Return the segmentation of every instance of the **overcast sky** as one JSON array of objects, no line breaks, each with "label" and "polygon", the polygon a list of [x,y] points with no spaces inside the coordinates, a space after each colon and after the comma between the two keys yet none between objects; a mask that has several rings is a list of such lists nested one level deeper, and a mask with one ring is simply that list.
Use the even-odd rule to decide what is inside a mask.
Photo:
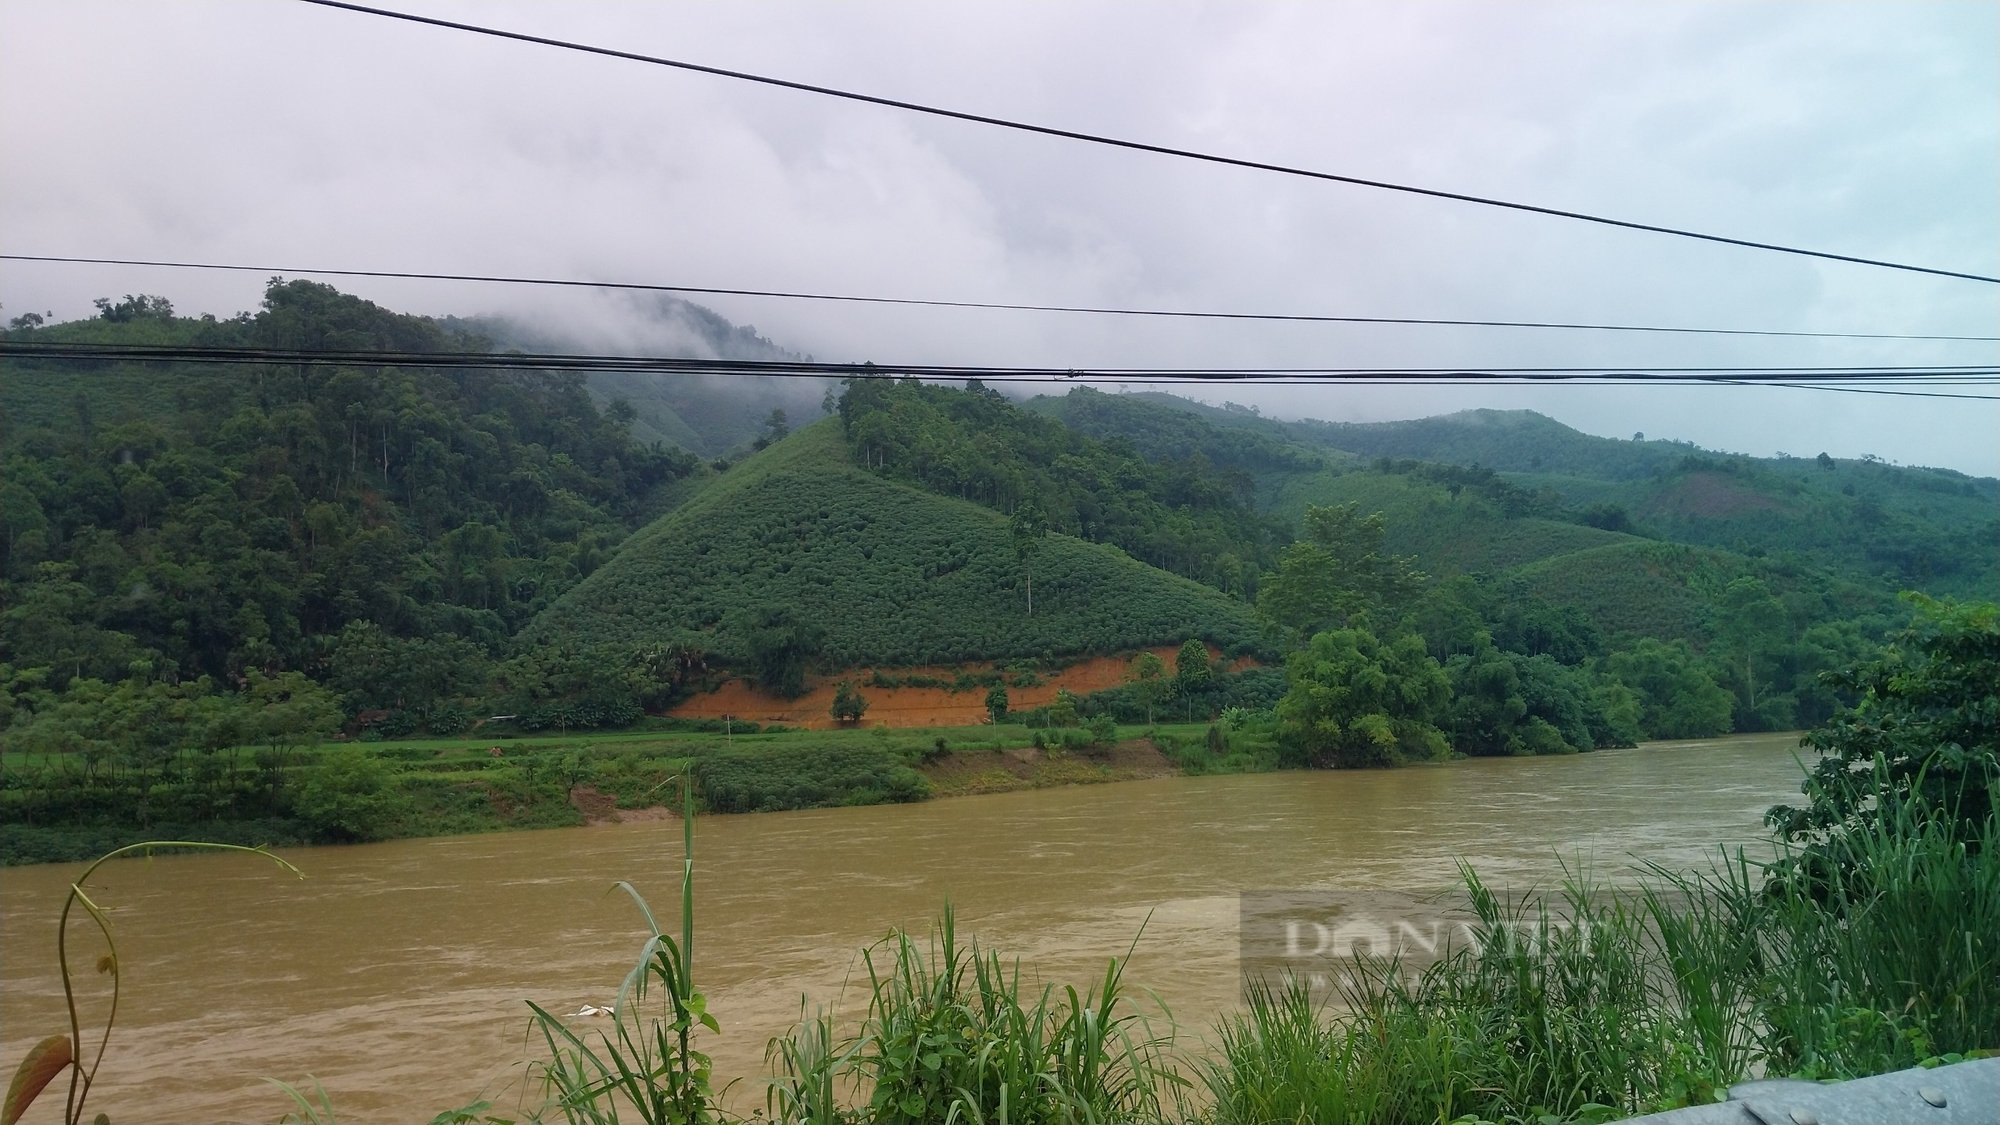
[{"label": "overcast sky", "polygon": [[[1785,256],[1101,148],[277,0],[122,2],[0,0],[0,244],[6,252],[558,277],[975,300],[1355,315],[1551,320],[1888,333],[2000,334],[2000,286]],[[1157,143],[1793,245],[1991,275],[2000,269],[2000,4],[1982,3],[1390,3],[558,3],[379,0],[411,11]],[[1782,341],[1513,330],[1183,322],[840,306],[721,297],[704,302],[792,348],[829,360],[1058,366],[1615,366],[1996,364],[1995,344]],[[1759,388],[1194,388],[1282,415],[1377,421],[1483,406],[1535,408],[1592,433],[1685,439],[1732,452],[1859,455],[2000,474],[2000,404]],[[254,309],[261,277],[0,263],[3,314],[87,315],[94,296],[158,292],[186,312]],[[610,301],[481,286],[347,280],[337,284],[408,312],[534,314],[649,343]]]}]

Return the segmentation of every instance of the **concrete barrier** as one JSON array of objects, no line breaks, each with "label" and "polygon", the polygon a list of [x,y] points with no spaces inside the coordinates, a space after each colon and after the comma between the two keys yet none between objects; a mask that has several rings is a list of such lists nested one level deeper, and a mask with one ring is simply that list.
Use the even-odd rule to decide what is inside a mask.
[{"label": "concrete barrier", "polygon": [[1625,1119],[1618,1125],[2000,1125],[2000,1058],[1968,1061],[1930,1069],[1918,1068],[1836,1083],[1820,1083],[1789,1079],[1764,1080],[1740,1084],[1730,1089],[1728,1101]]}]

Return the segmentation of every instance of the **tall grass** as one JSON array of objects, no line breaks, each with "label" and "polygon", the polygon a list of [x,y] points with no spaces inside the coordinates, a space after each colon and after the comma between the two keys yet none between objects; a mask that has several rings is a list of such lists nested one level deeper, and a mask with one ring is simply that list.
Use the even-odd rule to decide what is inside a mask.
[{"label": "tall grass", "polygon": [[1199,1067],[1213,1125],[1288,1122],[1590,1121],[1711,1101],[1730,1083],[1769,1073],[1846,1079],[2000,1048],[2000,814],[1967,840],[1936,819],[1897,813],[1852,842],[1858,862],[1832,885],[1765,880],[1765,869],[1737,853],[1707,872],[1649,870],[1635,888],[1618,890],[1573,877],[1556,894],[1504,899],[1463,870],[1472,937],[1418,973],[1390,961],[1360,962],[1330,997],[1289,979],[1252,988],[1246,1010],[1221,1024],[1218,1057]]},{"label": "tall grass", "polygon": [[665,933],[642,896],[626,881],[615,884],[635,901],[651,931],[613,1006],[611,1032],[599,1032],[594,1044],[570,1028],[563,1020],[531,1001],[529,1006],[550,1055],[539,1067],[550,1096],[549,1107],[572,1125],[615,1125],[628,1110],[648,1125],[702,1125],[719,1119],[710,1058],[693,1045],[698,1029],[719,1032],[719,1025],[693,981],[693,831],[695,804],[691,779],[682,779],[683,856],[679,940]]},{"label": "tall grass", "polygon": [[[926,943],[899,932],[864,952],[871,998],[861,1032],[837,1044],[828,1018],[817,1016],[774,1047],[773,1056],[783,1067],[768,1105],[775,1120],[802,1124],[858,1119],[882,1125],[931,1125],[954,1122],[1005,1125],[1092,1125],[1103,1122],[1158,1121],[1183,1082],[1167,1064],[1170,1039],[1128,1001],[1122,958],[1111,957],[1101,979],[1085,991],[1045,984],[1038,992],[1022,981],[1019,964],[958,938],[954,913],[948,907]],[[847,1111],[838,1100],[843,1084],[864,1104]]]},{"label": "tall grass", "polygon": [[[1818,1077],[1842,1077],[1910,1065],[1928,1057],[2000,1047],[2000,830],[2000,809],[1989,813],[1982,828],[1964,837],[1943,819],[1918,815],[1903,807],[1848,835],[1845,844],[1856,861],[1850,868],[1824,871],[1825,883],[1810,888],[1787,882],[1766,888],[1754,909],[1765,921],[1763,1051],[1774,1067]],[[1723,891],[1747,899],[1754,887],[1740,877]]]}]

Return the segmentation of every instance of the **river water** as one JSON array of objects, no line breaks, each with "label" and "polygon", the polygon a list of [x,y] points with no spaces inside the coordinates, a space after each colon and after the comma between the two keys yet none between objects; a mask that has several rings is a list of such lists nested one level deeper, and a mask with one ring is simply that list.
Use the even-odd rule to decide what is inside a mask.
[{"label": "river water", "polygon": [[[840,1002],[862,947],[897,926],[922,931],[949,899],[962,932],[1020,958],[1044,980],[1088,982],[1145,927],[1126,980],[1154,991],[1197,1033],[1236,1001],[1239,892],[1291,888],[1416,895],[1451,884],[1460,857],[1499,887],[1547,886],[1567,864],[1618,879],[1638,863],[1702,866],[1723,842],[1755,844],[1764,808],[1797,795],[1796,735],[1669,743],[1571,757],[1485,760],[1397,770],[1168,779],[938,800],[924,804],[706,818],[698,823],[696,975],[724,1029],[707,1041],[722,1076],[745,1076],[738,1103],[760,1106],[763,1047],[799,1016],[801,1001]],[[260,1077],[324,1084],[343,1122],[416,1121],[484,1095],[504,1109],[521,1097],[529,999],[562,1013],[611,1000],[646,933],[631,900],[609,889],[617,879],[635,882],[673,932],[681,855],[679,823],[655,822],[285,851],[304,881],[255,858],[198,854],[119,863],[98,872],[95,899],[110,909],[121,948],[125,990],[117,1028],[90,1104],[117,1122],[274,1121],[290,1104]],[[56,913],[77,864],[0,870],[0,1067],[9,1073],[29,1043],[64,1027],[60,980],[53,970]],[[51,1088],[28,1121],[58,1120],[62,1090]]]}]

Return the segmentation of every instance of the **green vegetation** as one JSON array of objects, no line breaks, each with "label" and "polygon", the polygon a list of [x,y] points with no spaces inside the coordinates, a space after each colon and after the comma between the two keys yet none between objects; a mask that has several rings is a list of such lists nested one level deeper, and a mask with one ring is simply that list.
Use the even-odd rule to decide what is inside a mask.
[{"label": "green vegetation", "polygon": [[[1844,1079],[1992,1051],[2000,1041],[2000,858],[1909,822],[1871,838],[1864,864],[1877,875],[1857,909],[1837,914],[1805,894],[1767,894],[1741,855],[1706,873],[1653,872],[1630,892],[1574,880],[1555,896],[1502,900],[1466,870],[1466,899],[1476,919],[1469,941],[1430,965],[1362,960],[1341,984],[1337,1008],[1296,979],[1273,981],[1253,995],[1248,1012],[1224,1024],[1221,1058],[1201,1070],[1216,1122],[1321,1121],[1335,1122],[1598,1121],[1713,1101],[1724,1088],[1755,1073]],[[1978,842],[1997,841],[1992,808]]]},{"label": "green vegetation", "polygon": [[662,640],[683,641],[733,663],[749,655],[738,622],[774,604],[825,629],[817,659],[835,669],[869,664],[914,665],[1116,651],[1182,641],[1192,633],[1237,650],[1256,645],[1260,632],[1246,606],[1220,592],[1148,567],[1111,548],[1052,533],[1034,551],[1035,614],[1024,610],[1027,575],[1007,518],[977,505],[934,495],[862,470],[849,461],[836,424],[826,421],[801,430],[729,472],[698,497],[638,534],[607,564],[541,615],[522,635],[525,646],[588,642],[613,647]]},{"label": "green vegetation", "polygon": [[[1276,515],[1301,521],[1307,532],[1258,584],[1258,603],[1278,635],[1301,647],[1319,630],[1362,624],[1385,642],[1413,631],[1453,674],[1455,750],[1470,753],[1525,752],[1810,725],[1826,718],[1851,690],[1820,681],[1895,625],[1892,595],[1901,585],[1991,591],[2000,527],[1993,518],[1994,482],[1890,466],[1832,460],[1712,458],[1674,443],[1598,440],[1531,413],[1482,411],[1419,422],[1362,426],[1270,421],[1244,408],[1213,409],[1157,394],[1105,397],[1074,393],[1035,404],[1051,416],[1082,419],[1099,436],[1240,452],[1257,466],[1257,495]],[[1943,552],[1967,561],[1957,569],[1931,561],[1885,567],[1887,546],[1841,541],[1842,527],[1888,526],[1928,560]],[[1648,489],[1678,496],[1675,519],[1656,518]],[[1870,513],[1854,508],[1863,474],[1877,491]]]},{"label": "green vegetation", "polygon": [[1289,477],[1275,490],[1271,501],[1279,514],[1298,519],[1308,505],[1355,505],[1363,511],[1383,513],[1386,550],[1414,557],[1421,568],[1438,575],[1499,574],[1523,565],[1585,549],[1631,541],[1629,535],[1547,517],[1536,507],[1513,511],[1475,489],[1468,491],[1454,479],[1440,480],[1389,464],[1376,468]]},{"label": "green vegetation", "polygon": [[795,742],[767,748],[713,751],[697,760],[696,768],[705,807],[720,812],[754,812],[845,805],[858,805],[919,800],[929,796],[929,785],[910,765],[921,758],[922,750],[900,754],[885,745],[808,746]]},{"label": "green vegetation", "polygon": [[843,680],[838,684],[835,696],[830,707],[830,714],[836,721],[847,724],[857,723],[865,713],[869,705],[865,697],[848,681]]},{"label": "green vegetation", "polygon": [[1986,595],[1999,584],[2000,482],[1941,469],[1891,466],[1872,456],[1854,460],[1807,456],[1766,459],[1710,454],[1681,443],[1591,437],[1531,412],[1481,410],[1415,421],[1364,425],[1315,422],[1276,424],[1281,431],[1311,446],[1339,449],[1372,458],[1409,459],[1501,473],[1521,495],[1542,496],[1557,514],[1602,526],[1617,524],[1670,540],[1772,556],[1788,555],[1848,577],[1890,587],[1915,587],[1935,594]]},{"label": "green vegetation", "polygon": [[[831,1014],[815,1014],[770,1049],[777,1075],[765,1111],[776,1123],[1000,1120],[1260,1125],[1271,1122],[1404,1123],[1592,1122],[1714,1101],[1726,1087],[1754,1074],[1846,1078],[2000,1051],[2000,789],[1989,769],[1979,785],[1932,791],[1858,781],[1872,814],[1841,833],[1845,865],[1830,869],[1830,883],[1768,882],[1741,850],[1706,872],[1648,871],[1629,889],[1572,878],[1557,892],[1504,899],[1463,868],[1468,935],[1425,962],[1379,951],[1339,964],[1331,992],[1296,974],[1254,983],[1247,1011],[1223,1019],[1215,1055],[1180,1056],[1171,1019],[1145,1020],[1124,1004],[1124,960],[1114,957],[1097,986],[1023,988],[1020,970],[995,953],[960,944],[949,909],[927,945],[899,932],[867,953],[869,1009],[857,1030],[843,1035]],[[1857,673],[1877,677],[1892,663],[1913,672],[1815,735],[1830,761],[1857,761],[1888,731],[1920,778],[1965,759],[1969,748],[1932,738],[1966,731],[1934,727],[1940,708],[1957,724],[1991,709],[2000,615],[1990,608],[1931,611],[1893,654]],[[1780,838],[1776,872],[1795,870],[1803,853]],[[1972,757],[1993,761],[1993,731],[1977,727]],[[1807,789],[1815,807],[1843,807],[1816,779]]]},{"label": "green vegetation", "polygon": [[858,465],[1011,514],[1028,505],[1035,524],[1094,542],[1117,545],[1137,560],[1245,596],[1284,538],[1282,526],[1251,506],[1252,482],[1241,470],[1218,469],[1200,452],[1154,450],[1150,457],[1126,440],[1101,441],[1015,405],[975,381],[962,391],[906,380],[850,380],[838,407],[842,429]]},{"label": "green vegetation", "polygon": [[[1047,717],[1034,712],[1001,725],[913,730],[759,731],[755,723],[687,722],[682,730],[473,741],[449,739],[290,747],[281,757],[265,746],[186,751],[180,766],[158,771],[115,756],[97,762],[89,774],[76,754],[7,751],[0,779],[0,865],[78,860],[133,842],[167,836],[251,845],[333,843],[582,824],[590,813],[655,806],[666,783],[692,773],[703,811],[737,813],[918,801],[934,793],[920,769],[940,758],[939,743],[974,756],[1039,745]],[[1107,744],[1118,736],[1109,708],[1088,697],[1089,716],[1077,716],[1077,749]],[[1095,768],[1061,775],[1071,781],[1105,780],[1109,775]]]},{"label": "green vegetation", "polygon": [[[83,757],[129,756],[139,772],[178,772],[190,754],[260,738],[223,720],[288,727],[306,739],[330,733],[323,721],[291,713],[308,706],[389,735],[463,730],[481,702],[567,727],[629,720],[639,713],[632,693],[585,686],[628,680],[627,666],[583,672],[558,652],[506,660],[514,631],[601,561],[667,490],[699,469],[689,454],[638,446],[616,422],[597,413],[577,378],[457,369],[27,360],[8,362],[0,397],[0,723],[9,742]],[[311,282],[272,282],[259,313],[228,320],[175,318],[164,300],[128,297],[94,321],[10,330],[7,338],[52,344],[371,347],[399,351],[481,350],[485,342],[419,317],[401,316]],[[142,828],[151,815],[142,799],[132,819]]]},{"label": "green vegetation", "polygon": [[1451,749],[1434,723],[1450,699],[1450,684],[1439,665],[1426,654],[1420,639],[1408,634],[1386,645],[1365,629],[1346,629],[1315,634],[1307,648],[1293,654],[1288,662],[1289,690],[1278,705],[1281,739],[1290,765],[1323,768],[1381,766],[1445,759]]},{"label": "green vegetation", "polygon": [[[2000,608],[1925,602],[1895,645],[1849,672],[1863,697],[1809,737],[1823,764],[1805,784],[1806,809],[1774,809],[1776,862],[1756,865],[1741,849],[1708,871],[1648,870],[1627,889],[1572,878],[1556,893],[1504,898],[1462,868],[1468,937],[1441,950],[1375,951],[1338,965],[1333,994],[1294,974],[1254,983],[1248,1011],[1223,1019],[1215,1055],[1182,1055],[1171,1017],[1145,1018],[1130,1004],[1120,956],[1089,986],[1026,985],[1019,965],[958,936],[949,907],[927,944],[898,932],[866,952],[868,1011],[851,1033],[822,1012],[771,1045],[775,1070],[764,1119],[780,1123],[969,1120],[1224,1125],[1293,1121],[1430,1123],[1587,1122],[1713,1101],[1720,1090],[1753,1074],[1843,1078],[2000,1053],[2000,739],[1992,722],[2000,662]],[[550,1056],[539,1065],[547,1096],[534,1120],[723,1123],[735,1115],[719,1102],[697,1037],[720,1026],[694,981],[695,791],[720,783],[698,760],[682,786],[683,872],[679,938],[667,934],[636,894],[649,932],[605,1032],[593,1043],[538,1006],[532,1010]],[[66,1121],[79,1121],[98,1059],[84,1067],[73,999],[70,1034],[48,1038],[24,1058],[4,1108],[9,1122],[58,1075],[73,1079]],[[1390,653],[1357,630],[1319,633],[1306,653],[1315,663],[1354,663],[1350,684],[1371,685],[1367,662],[1429,660],[1419,649]],[[69,992],[68,911],[78,904],[111,936],[80,878],[65,907],[59,956]],[[1211,729],[1205,749],[1223,750],[1241,714]],[[317,1105],[291,1090],[306,1113],[331,1112],[322,1090]],[[99,963],[117,988],[116,949]],[[477,1121],[478,1104],[441,1119]]]},{"label": "green vegetation", "polygon": [[1322,631],[1360,623],[1408,600],[1424,579],[1409,559],[1383,554],[1384,520],[1380,513],[1365,516],[1352,504],[1336,507],[1309,506],[1304,517],[1305,537],[1280,553],[1276,572],[1266,577],[1258,591],[1258,608],[1279,629],[1299,641]]},{"label": "green vegetation", "polygon": [[[796,699],[816,674],[846,679],[829,714],[860,726],[871,689],[913,685],[982,692],[992,720],[1060,661],[1180,645],[1172,671],[1139,662],[1126,685],[1013,717],[1106,742],[1084,725],[1215,721],[1218,745],[1174,746],[1169,755],[1191,772],[1285,764],[1376,765],[1455,754],[1530,754],[1819,724],[1868,686],[1823,674],[1850,663],[1896,625],[1895,589],[1989,591],[2000,579],[1999,483],[1863,460],[1719,457],[1673,443],[1595,439],[1533,414],[1490,411],[1378,426],[1271,422],[1250,409],[1086,390],[1018,406],[989,389],[877,378],[780,390],[589,385],[569,375],[449,369],[39,359],[10,360],[0,397],[0,851],[13,860],[80,855],[158,832],[252,841],[362,840],[409,832],[575,822],[579,786],[616,793],[718,748],[580,751],[587,733],[630,728],[733,675]],[[12,326],[9,342],[360,348],[476,352],[496,345],[577,350],[511,323],[404,317],[315,283],[273,281],[256,315],[183,319],[156,296],[105,300],[91,321]],[[906,756],[766,754],[725,766],[727,743],[707,768],[733,808],[772,808],[918,797]],[[559,736],[574,767],[471,757],[455,742],[419,771],[407,741],[418,734],[492,743],[542,731]],[[650,309],[719,353],[781,358],[770,341],[679,301]],[[937,676],[917,666],[978,661],[1007,671]],[[1224,676],[1210,649],[1267,666]]]},{"label": "green vegetation", "polygon": [[[571,1122],[616,1122],[625,1106],[649,1125],[713,1121],[712,1060],[693,1046],[697,1031],[719,1032],[720,1026],[694,982],[694,827],[696,810],[692,784],[683,777],[681,811],[683,846],[679,940],[664,932],[643,897],[626,881],[617,884],[637,905],[651,932],[612,1007],[613,1034],[599,1033],[595,1047],[566,1026],[561,1019],[533,1002],[528,1004],[549,1055],[540,1072],[549,1094],[549,1108]],[[647,1010],[649,995],[655,997],[656,1011]]]},{"label": "green vegetation", "polygon": [[[1163,1087],[1173,1088],[1160,1040],[1125,997],[1122,958],[1111,958],[1101,981],[1083,991],[1046,984],[1038,993],[1022,982],[1020,966],[974,943],[960,944],[949,906],[926,945],[898,932],[865,952],[870,1004],[861,1030],[844,1041],[837,1039],[831,1016],[819,1015],[773,1050],[783,1069],[772,1089],[768,1108],[775,1121],[818,1122],[855,1119],[883,1125],[927,1125],[932,1122],[989,1120],[1035,1123],[1159,1120]],[[838,1092],[843,1085],[868,1092],[865,1108],[851,1119]]]},{"label": "green vegetation", "polygon": [[1916,620],[1880,654],[1837,675],[1859,695],[1859,703],[1808,734],[1804,742],[1821,756],[1805,786],[1806,806],[1772,808],[1766,821],[1802,853],[1786,870],[1818,888],[1830,880],[1854,880],[1885,833],[1908,835],[1908,822],[1937,830],[1948,844],[1976,847],[1989,811],[2000,799],[2000,640],[2000,607],[1990,603],[1965,606],[1919,600]]},{"label": "green vegetation", "polygon": [[[250,669],[302,671],[339,658],[328,643],[350,623],[367,622],[393,638],[456,638],[493,654],[522,623],[597,564],[644,512],[651,492],[696,468],[688,454],[641,447],[594,410],[577,380],[554,375],[519,378],[485,371],[283,366],[159,367],[137,362],[64,363],[11,360],[0,388],[9,421],[0,471],[0,565],[9,589],[1,622],[12,672],[49,668],[43,687],[59,692],[72,679],[158,678],[235,677]],[[272,283],[259,314],[224,322],[181,319],[156,311],[27,331],[39,343],[290,345],[313,342],[404,351],[479,349],[482,341],[451,335],[431,321],[391,313],[313,282]]]}]

